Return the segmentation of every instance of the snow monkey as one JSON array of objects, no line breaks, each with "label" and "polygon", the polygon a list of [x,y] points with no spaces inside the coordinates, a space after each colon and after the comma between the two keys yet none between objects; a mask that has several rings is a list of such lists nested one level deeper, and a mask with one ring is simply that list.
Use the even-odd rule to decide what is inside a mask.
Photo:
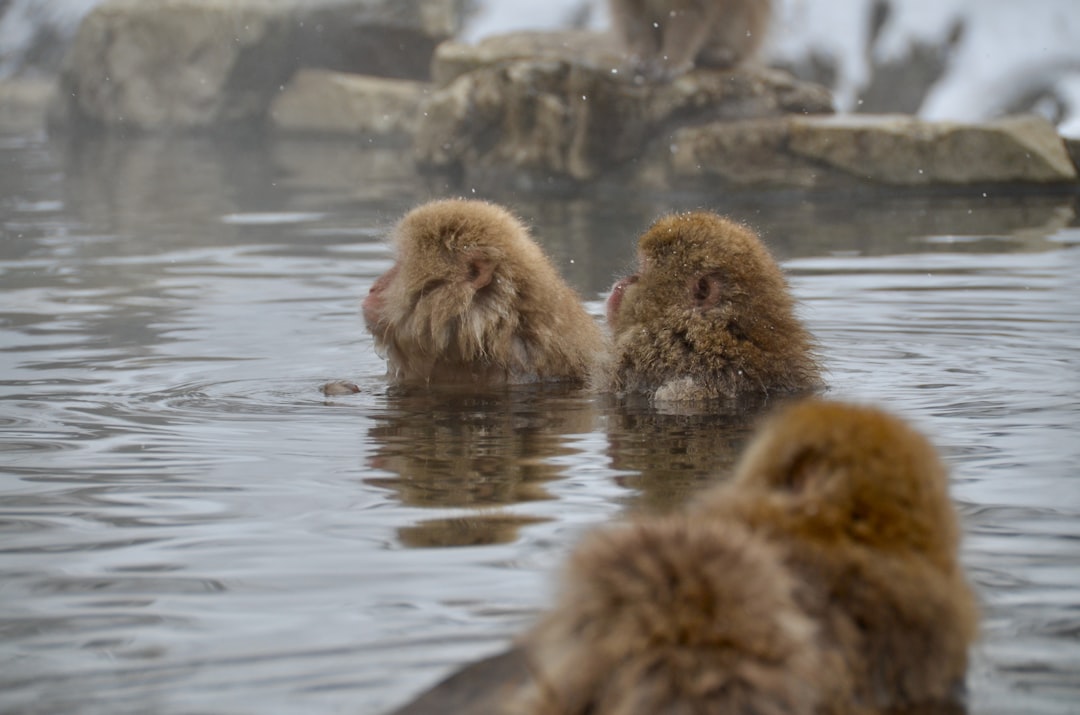
[{"label": "snow monkey", "polygon": [[763,43],[771,15],[771,0],[609,0],[613,27],[631,61],[639,71],[652,78],[670,78],[698,66],[733,67],[754,55]]},{"label": "snow monkey", "polygon": [[638,246],[639,272],[616,283],[608,300],[607,315],[613,338],[613,351],[606,371],[596,376],[599,387],[621,394],[645,394],[660,402],[717,399],[733,400],[809,391],[823,386],[810,335],[795,316],[795,305],[782,271],[754,232],[712,212],[671,214],[658,220],[641,236]]},{"label": "snow monkey", "polygon": [[589,533],[570,555],[554,606],[507,651],[465,668],[399,711],[399,715],[432,715],[448,704],[458,713],[501,715],[650,715],[657,712],[694,715],[860,715],[961,712],[969,648],[977,633],[977,605],[958,558],[960,523],[948,494],[946,469],[929,441],[901,420],[874,407],[811,399],[787,406],[766,421],[744,453],[731,480],[709,489],[679,515],[639,517]]},{"label": "snow monkey", "polygon": [[566,283],[520,221],[500,206],[475,200],[441,200],[424,204],[406,214],[393,231],[397,261],[376,281],[362,304],[363,316],[377,348],[387,358],[389,378],[396,383],[490,385],[556,381],[584,381],[606,352],[606,339],[597,321],[586,312],[579,297]]}]

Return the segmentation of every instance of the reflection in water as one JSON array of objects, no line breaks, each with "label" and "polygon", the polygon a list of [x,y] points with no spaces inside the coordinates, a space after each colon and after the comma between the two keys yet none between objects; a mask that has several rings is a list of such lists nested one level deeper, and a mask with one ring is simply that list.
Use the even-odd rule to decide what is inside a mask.
[{"label": "reflection in water", "polygon": [[[92,143],[70,148],[0,137],[0,556],[0,710],[7,712],[377,712],[401,702],[457,665],[499,650],[549,598],[551,572],[584,530],[631,508],[667,510],[726,472],[756,416],[665,415],[579,393],[526,390],[478,396],[389,391],[359,314],[359,299],[390,262],[384,232],[408,207],[447,190],[417,177],[400,157],[347,144],[218,142],[191,138]],[[571,283],[594,301],[631,262],[638,232],[669,208],[713,208],[751,222],[789,266],[801,313],[821,344],[831,396],[883,402],[928,431],[948,456],[966,523],[965,557],[985,606],[984,634],[970,677],[972,713],[1068,713],[1080,696],[1078,499],[1080,327],[1075,199],[1055,196],[913,197],[875,201],[787,195],[661,196],[554,199],[516,194],[484,197],[508,203],[531,225]],[[353,381],[360,391],[325,397],[318,388],[329,380]]]},{"label": "reflection in water", "polygon": [[404,504],[426,507],[495,506],[553,498],[544,488],[546,482],[558,478],[576,453],[566,437],[592,431],[594,418],[590,401],[563,388],[542,387],[534,390],[520,388],[489,394],[461,395],[412,391],[388,398],[388,408],[367,435],[375,450],[369,465],[395,476],[368,478],[367,484],[394,490]]},{"label": "reflection in water", "polygon": [[549,520],[540,518],[505,514],[490,514],[480,513],[472,516],[444,519],[424,520],[412,526],[399,529],[396,534],[404,546],[416,548],[477,546],[510,543],[518,539],[520,526],[542,523]]},{"label": "reflection in water", "polygon": [[641,404],[613,408],[607,419],[607,430],[612,467],[624,473],[616,479],[619,484],[639,492],[633,507],[650,512],[663,512],[680,506],[698,490],[727,477],[760,414],[766,410],[766,406],[724,414],[714,414],[689,411],[678,413],[659,412]]}]

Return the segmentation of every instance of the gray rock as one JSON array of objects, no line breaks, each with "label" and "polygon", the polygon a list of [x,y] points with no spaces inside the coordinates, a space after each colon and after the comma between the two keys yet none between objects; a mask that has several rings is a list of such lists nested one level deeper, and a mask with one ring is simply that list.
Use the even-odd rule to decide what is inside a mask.
[{"label": "gray rock", "polygon": [[459,29],[461,0],[107,0],[83,18],[60,77],[61,100],[51,113],[56,124],[142,130],[192,129],[263,120],[275,95],[299,67],[309,66],[394,77],[426,79],[434,46]]},{"label": "gray rock", "polygon": [[55,98],[56,86],[54,81],[47,79],[32,79],[25,78],[0,80],[0,133],[31,133],[40,131],[44,128],[46,111],[49,104]]},{"label": "gray rock", "polygon": [[750,65],[731,71],[699,69],[665,84],[646,83],[622,71],[608,36],[584,32],[523,33],[490,40],[471,49],[455,44],[441,46],[436,55],[433,73],[438,81],[447,81],[425,102],[414,145],[418,163],[427,168],[457,171],[475,177],[508,173],[554,180],[589,181],[616,171],[625,163],[642,155],[651,142],[664,142],[677,127],[720,120],[831,112],[831,97],[823,88],[794,80],[789,74]]},{"label": "gray rock", "polygon": [[830,117],[794,117],[763,122],[717,122],[676,131],[667,165],[670,175],[658,170],[642,175],[642,183],[655,185],[667,180],[676,185],[696,185],[706,180],[739,187],[783,187],[824,188],[860,185],[905,186],[948,185],[977,185],[999,183],[1073,183],[1078,173],[1052,123],[1035,116],[1011,117],[979,125],[924,121],[901,115],[845,115]]},{"label": "gray rock", "polygon": [[587,31],[567,30],[558,32],[517,32],[488,37],[474,44],[452,41],[445,42],[437,48],[432,59],[432,80],[440,87],[446,86],[457,77],[485,66],[519,60],[563,60],[616,74],[620,73],[623,62],[623,55],[614,34]]},{"label": "gray rock", "polygon": [[1078,173],[1080,173],[1080,137],[1063,137],[1067,150]]},{"label": "gray rock", "polygon": [[653,151],[639,171],[638,183],[659,188],[669,185],[693,186],[705,183],[742,188],[768,188],[775,187],[812,188],[821,183],[822,169],[787,152],[791,131],[791,121],[782,118],[769,120],[748,120],[732,122],[715,122],[676,131],[667,151]]},{"label": "gray rock", "polygon": [[300,70],[270,107],[270,121],[276,129],[293,132],[351,134],[380,138],[390,141],[408,141],[414,131],[421,102],[428,93],[430,85],[422,82],[389,79],[317,69]]},{"label": "gray rock", "polygon": [[825,163],[830,167],[858,178],[889,185],[1004,183],[1012,182],[1047,183],[1076,181],[1077,175],[1064,145],[1053,125],[1043,118],[1032,115],[1005,118],[978,125],[947,122],[929,122],[901,115],[846,115],[825,120],[792,122],[791,151],[798,156]]}]

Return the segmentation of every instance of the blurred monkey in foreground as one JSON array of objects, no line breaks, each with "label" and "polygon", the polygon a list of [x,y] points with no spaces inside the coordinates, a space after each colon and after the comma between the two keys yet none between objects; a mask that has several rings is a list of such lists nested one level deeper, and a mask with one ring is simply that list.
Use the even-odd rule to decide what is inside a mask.
[{"label": "blurred monkey in foreground", "polygon": [[440,712],[541,715],[650,715],[657,712],[699,715],[858,715],[961,712],[968,650],[977,633],[977,605],[958,558],[959,522],[948,493],[946,471],[930,442],[900,420],[876,408],[809,399],[787,408],[768,421],[748,447],[731,481],[712,489],[680,515],[637,519],[590,533],[570,556],[556,604],[511,650],[463,669],[398,712],[402,715],[427,715]]},{"label": "blurred monkey in foreground", "polygon": [[518,702],[505,710],[530,715],[649,715],[655,713],[778,715],[813,715],[830,684],[831,673],[813,620],[795,603],[796,582],[783,566],[781,550],[734,522],[689,519],[683,516],[642,520],[590,534],[572,554],[563,578],[563,591],[553,610],[523,639],[532,678]]},{"label": "blurred monkey in foreground", "polygon": [[[809,399],[786,409],[766,424],[742,456],[733,480],[706,494],[693,514],[698,519],[735,520],[786,551],[784,559],[799,584],[796,597],[807,614],[819,624],[822,639],[850,681],[850,691],[841,691],[838,703],[853,703],[872,712],[931,706],[944,710],[963,693],[969,647],[977,634],[978,608],[959,560],[960,523],[949,494],[947,471],[929,440],[896,417],[876,408]],[[828,712],[851,712],[835,704]]]},{"label": "blurred monkey in foreground", "polygon": [[762,44],[771,18],[771,0],[609,0],[613,27],[636,69],[651,78],[670,78],[690,70],[695,66],[733,67],[754,55]]}]

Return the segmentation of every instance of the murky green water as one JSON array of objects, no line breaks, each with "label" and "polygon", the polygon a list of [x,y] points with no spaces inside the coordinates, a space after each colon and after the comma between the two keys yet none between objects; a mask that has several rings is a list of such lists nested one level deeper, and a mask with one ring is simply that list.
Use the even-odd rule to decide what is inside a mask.
[{"label": "murky green water", "polygon": [[[531,390],[475,396],[398,395],[388,391],[358,311],[359,299],[391,259],[381,237],[402,212],[446,188],[413,175],[394,153],[317,143],[102,142],[77,149],[10,137],[0,144],[0,711],[27,713],[212,713],[377,712],[405,699],[458,664],[499,649],[547,601],[553,568],[582,531],[630,509],[663,509],[679,503],[733,460],[748,431],[746,419],[621,409],[581,394]],[[970,675],[973,713],[1070,713],[1080,701],[1080,240],[1073,199],[1049,196],[868,200],[851,197],[745,196],[547,198],[518,194],[494,196],[527,218],[566,274],[600,312],[603,292],[632,259],[635,234],[667,208],[706,205],[757,225],[789,269],[805,318],[820,340],[834,396],[882,402],[931,432],[953,468],[953,491],[966,518],[965,559],[985,605],[985,629]],[[352,379],[362,393],[326,401],[317,388],[329,379]]]}]

